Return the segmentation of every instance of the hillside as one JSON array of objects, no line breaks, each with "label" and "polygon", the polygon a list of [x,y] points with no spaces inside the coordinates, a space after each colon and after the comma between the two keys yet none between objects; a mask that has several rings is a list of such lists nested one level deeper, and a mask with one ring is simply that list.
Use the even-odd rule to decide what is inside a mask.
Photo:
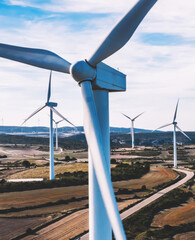
[{"label": "hillside", "polygon": [[[6,134],[21,135],[39,136],[43,136],[47,137],[49,134],[49,128],[40,126],[40,127],[34,126],[36,127],[12,126],[0,126],[0,134]],[[76,134],[77,133],[82,132],[84,131],[82,126],[77,126],[76,129],[72,127],[60,127],[58,128],[58,132],[61,137],[65,137]],[[110,128],[110,132],[113,133],[126,133],[130,132],[130,128],[111,127]],[[136,128],[134,129],[135,133],[140,132],[151,132],[151,130],[141,129]]]},{"label": "hillside", "polygon": [[[172,144],[173,140],[173,136],[172,132],[148,132],[144,133],[135,133],[135,146],[151,146],[168,145]],[[41,137],[37,136],[37,137],[19,135],[7,134],[0,134],[0,144],[33,144],[48,145],[49,141],[48,137]],[[59,146],[68,149],[74,149],[87,148],[86,139],[84,133],[80,134],[76,134],[69,136],[59,138]],[[131,147],[131,137],[129,133],[111,132],[111,147]],[[177,141],[178,145],[183,145],[195,144],[195,132],[187,132],[188,136],[193,140],[191,142],[180,133],[177,133]]]}]

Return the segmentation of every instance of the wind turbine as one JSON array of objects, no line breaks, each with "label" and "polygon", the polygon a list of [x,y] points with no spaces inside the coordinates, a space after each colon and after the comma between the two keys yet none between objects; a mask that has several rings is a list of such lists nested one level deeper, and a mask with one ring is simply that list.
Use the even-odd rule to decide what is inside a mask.
[{"label": "wind turbine", "polygon": [[75,127],[75,126],[62,115],[53,107],[57,107],[57,103],[53,102],[50,102],[51,92],[51,78],[52,72],[50,72],[49,82],[47,98],[47,102],[42,106],[35,111],[26,119],[25,120],[22,124],[22,125],[28,121],[28,120],[40,111],[46,107],[49,107],[50,109],[50,180],[56,179],[55,178],[54,161],[54,151],[53,134],[53,112],[63,119],[64,120],[69,123]]},{"label": "wind turbine", "polygon": [[132,148],[134,148],[134,123],[135,119],[136,119],[144,113],[143,111],[142,113],[141,113],[135,117],[133,119],[126,115],[122,113],[125,117],[131,120],[131,132],[132,144]]},{"label": "wind turbine", "polygon": [[177,124],[176,119],[178,106],[179,100],[179,98],[176,105],[175,113],[174,116],[173,121],[172,123],[166,124],[160,127],[153,131],[159,130],[157,129],[161,129],[168,126],[172,125],[174,126],[173,133],[173,142],[174,158],[174,167],[177,167],[177,154],[176,139],[176,129],[177,129],[187,138],[191,141],[191,139],[186,135],[188,134],[185,134]]},{"label": "wind turbine", "polygon": [[56,140],[56,150],[58,150],[58,124],[63,121],[64,121],[64,119],[57,121],[56,122],[53,118],[54,124],[55,122],[55,126]]},{"label": "wind turbine", "polygon": [[89,150],[89,219],[90,239],[97,240],[103,239],[112,240],[112,229],[116,239],[121,240],[126,238],[115,197],[110,174],[110,147],[109,124],[109,103],[108,98],[109,92],[122,91],[126,91],[126,76],[120,72],[101,62],[116,52],[126,44],[133,34],[145,16],[158,0],[139,0],[130,10],[115,26],[91,56],[86,60],[78,61],[72,64],[52,52],[45,50],[18,47],[4,44],[0,44],[0,56],[6,58],[42,68],[70,74],[79,84],[81,88],[84,114],[84,128]]}]

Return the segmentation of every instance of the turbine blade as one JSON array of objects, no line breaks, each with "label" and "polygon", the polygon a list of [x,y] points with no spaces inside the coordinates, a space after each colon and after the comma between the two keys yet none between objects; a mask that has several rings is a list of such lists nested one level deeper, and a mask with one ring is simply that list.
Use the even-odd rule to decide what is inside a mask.
[{"label": "turbine blade", "polygon": [[143,112],[141,113],[131,120],[134,120],[143,114],[145,112]]},{"label": "turbine blade", "polygon": [[96,66],[97,64],[111,55],[117,51],[125,45],[131,37],[135,31],[138,26],[149,11],[157,1],[158,0],[139,0],[135,5],[118,23],[112,30],[101,44],[88,60],[88,61],[92,66]]},{"label": "turbine blade", "polygon": [[65,120],[63,119],[57,122],[56,123],[58,124],[63,121]]},{"label": "turbine blade", "polygon": [[177,126],[179,125],[176,125],[176,128],[187,138],[191,141],[191,138],[185,133],[181,130],[182,129]]},{"label": "turbine blade", "polygon": [[177,111],[178,108],[179,98],[176,105],[175,114],[174,113],[173,123],[176,119]]},{"label": "turbine blade", "polygon": [[67,119],[54,108],[50,106],[49,106],[52,111],[57,115],[70,124],[75,128],[77,127]]},{"label": "turbine blade", "polygon": [[159,129],[172,125],[174,123],[170,123],[165,125],[164,125],[152,131],[153,132]]},{"label": "turbine blade", "polygon": [[12,60],[27,64],[38,67],[51,70],[57,71],[59,72],[70,73],[69,70],[71,64],[67,61],[54,53],[50,51],[39,49],[27,48],[10,45],[4,44],[0,44],[0,57],[6,58]]},{"label": "turbine blade", "polygon": [[95,105],[94,98],[92,90],[91,83],[87,81],[81,82],[81,88],[83,100],[84,114],[84,125],[85,133],[88,145],[91,152],[94,163],[94,167],[97,179],[106,210],[113,230],[116,239],[125,240],[126,238],[122,223],[118,209],[111,180],[110,174],[107,167],[105,167],[106,161],[104,151],[104,147],[102,143],[102,138],[101,131]]},{"label": "turbine blade", "polygon": [[50,71],[49,83],[48,90],[47,98],[47,102],[49,102],[51,95],[51,81],[52,71]]},{"label": "turbine blade", "polygon": [[122,113],[121,114],[123,115],[132,121],[132,119],[128,116]]},{"label": "turbine blade", "polygon": [[45,105],[40,107],[35,111],[26,119],[25,120],[21,125],[22,125],[26,122],[32,117],[44,108],[47,106]]}]

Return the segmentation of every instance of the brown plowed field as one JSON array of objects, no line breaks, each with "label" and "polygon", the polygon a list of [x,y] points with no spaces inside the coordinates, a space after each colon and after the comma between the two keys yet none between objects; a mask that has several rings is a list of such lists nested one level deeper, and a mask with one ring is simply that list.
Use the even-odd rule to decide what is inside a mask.
[{"label": "brown plowed field", "polygon": [[144,185],[146,185],[147,188],[151,188],[155,186],[159,185],[163,183],[168,182],[174,179],[178,176],[176,172],[175,172],[171,169],[160,167],[151,167],[151,171],[150,172],[139,179],[133,179],[128,181],[124,181],[116,182],[113,184],[115,188],[123,188],[136,189],[140,188]]},{"label": "brown plowed field", "polygon": [[83,200],[81,201],[71,202],[67,204],[63,204],[51,206],[45,207],[37,208],[30,210],[26,210],[17,212],[12,212],[5,214],[0,214],[0,217],[7,217],[22,217],[29,216],[27,217],[34,216],[39,216],[52,214],[61,212],[68,211],[73,209],[77,209],[85,207],[88,203],[88,200]]},{"label": "brown plowed field", "polygon": [[[65,200],[69,199],[73,197],[78,198],[88,196],[88,185],[83,185],[81,186],[75,186],[56,188],[45,189],[26,191],[20,192],[2,193],[0,200],[0,208],[5,209],[13,207],[21,207],[37,205],[49,202],[55,202],[61,199]],[[170,169],[159,167],[158,168],[152,167],[150,172],[139,179],[135,179],[127,181],[114,182],[114,188],[123,188],[136,189],[140,188],[144,185],[150,188],[171,180],[176,178],[177,174]]]},{"label": "brown plowed field", "polygon": [[88,229],[88,209],[85,209],[78,212],[74,213],[51,225],[37,232],[36,235],[26,236],[28,237],[23,238],[23,240],[31,240],[35,239],[44,240],[55,240],[53,239],[60,240],[67,240],[73,237],[73,233],[75,234],[74,237],[75,236],[83,232]]},{"label": "brown plowed field", "polygon": [[27,228],[32,228],[36,226],[44,223],[50,220],[50,217],[44,218],[38,218],[34,217],[32,218],[27,218],[19,219],[15,218],[11,219],[12,218],[7,219],[3,218],[0,218],[0,239],[3,240],[9,240],[25,232]]},{"label": "brown plowed field", "polygon": [[44,189],[27,191],[19,192],[3,193],[1,194],[0,203],[0,208],[3,209],[13,207],[19,208],[20,207],[30,206],[37,205],[49,202],[55,202],[61,199],[64,200],[70,199],[73,197],[78,198],[83,197],[88,195],[88,190],[87,185],[83,185],[81,186],[75,186],[56,188]]},{"label": "brown plowed field", "polygon": [[153,227],[163,227],[164,225],[168,225],[175,226],[186,223],[195,222],[195,202],[193,201],[194,202],[189,202],[189,203],[182,206],[176,207],[178,208],[173,208],[166,210],[159,214],[154,217],[154,220],[152,224]]},{"label": "brown plowed field", "polygon": [[178,234],[173,237],[174,240],[194,240],[195,238],[195,231],[186,233],[180,234]]},{"label": "brown plowed field", "polygon": [[[88,230],[88,209],[84,209],[84,210],[79,211],[70,215],[55,223],[37,232],[36,235],[26,236],[28,237],[23,238],[23,240],[31,240],[35,239],[40,240],[55,240],[53,239],[62,240],[67,240],[73,237],[78,235],[87,230]],[[131,204],[135,203],[138,200],[128,200],[126,201],[118,204],[120,210]]]}]

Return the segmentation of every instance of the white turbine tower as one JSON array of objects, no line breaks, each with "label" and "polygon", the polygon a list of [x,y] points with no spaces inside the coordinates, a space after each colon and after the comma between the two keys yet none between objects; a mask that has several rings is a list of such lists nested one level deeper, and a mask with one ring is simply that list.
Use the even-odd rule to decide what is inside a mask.
[{"label": "white turbine tower", "polygon": [[143,111],[142,113],[141,113],[135,117],[133,119],[126,115],[122,113],[125,117],[131,120],[131,135],[132,143],[132,147],[133,149],[135,145],[134,142],[134,123],[135,119],[136,119],[144,113]]},{"label": "white turbine tower", "polygon": [[55,178],[54,161],[54,151],[53,134],[53,112],[55,113],[64,120],[69,123],[75,127],[75,126],[62,115],[53,107],[56,107],[57,105],[58,104],[54,102],[50,102],[51,92],[51,76],[52,72],[50,72],[49,85],[48,87],[47,102],[42,106],[35,111],[26,119],[25,120],[22,124],[22,125],[28,121],[28,120],[40,111],[46,107],[49,107],[50,109],[50,180],[56,179]]},{"label": "white turbine tower", "polygon": [[116,239],[121,240],[126,238],[115,197],[110,174],[110,149],[109,126],[109,105],[108,96],[110,91],[126,91],[126,76],[120,72],[101,62],[116,52],[126,44],[133,34],[145,16],[158,0],[139,0],[131,10],[119,21],[100,45],[91,56],[90,58],[72,64],[50,51],[12,46],[4,44],[0,44],[0,56],[6,58],[24,63],[42,68],[70,74],[79,84],[81,88],[83,102],[84,116],[84,128],[89,149],[89,219],[90,239],[97,240],[103,239],[112,240],[112,229]]},{"label": "white turbine tower", "polygon": [[178,107],[179,99],[178,99],[176,107],[174,116],[173,121],[172,123],[166,124],[160,127],[153,131],[159,130],[157,129],[161,129],[168,126],[172,125],[174,126],[173,133],[173,142],[174,158],[174,167],[177,167],[177,148],[176,143],[177,145],[176,140],[176,129],[178,129],[184,136],[190,140],[192,140],[180,129],[182,128],[179,128],[176,121],[177,111]]},{"label": "white turbine tower", "polygon": [[56,140],[56,150],[58,150],[58,124],[63,121],[64,121],[64,119],[57,121],[56,122],[53,118],[53,120],[55,124],[55,128]]}]

